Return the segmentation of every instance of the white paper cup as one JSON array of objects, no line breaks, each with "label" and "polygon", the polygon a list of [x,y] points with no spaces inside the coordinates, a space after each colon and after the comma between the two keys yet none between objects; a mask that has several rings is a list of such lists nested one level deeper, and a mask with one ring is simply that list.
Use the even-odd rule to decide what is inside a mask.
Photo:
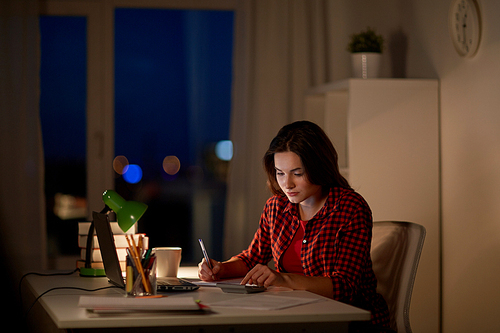
[{"label": "white paper cup", "polygon": [[177,275],[181,260],[181,256],[182,248],[178,247],[158,247],[154,249],[156,254],[157,272],[157,277],[176,277]]}]

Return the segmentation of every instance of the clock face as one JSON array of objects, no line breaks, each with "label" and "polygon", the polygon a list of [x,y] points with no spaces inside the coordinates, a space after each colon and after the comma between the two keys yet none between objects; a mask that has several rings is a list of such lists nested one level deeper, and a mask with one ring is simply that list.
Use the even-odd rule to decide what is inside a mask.
[{"label": "clock face", "polygon": [[480,27],[480,22],[479,9],[476,2],[473,0],[453,0],[450,8],[449,19],[449,32],[454,46],[459,55],[466,57],[470,57],[474,55],[478,48],[481,34]]}]

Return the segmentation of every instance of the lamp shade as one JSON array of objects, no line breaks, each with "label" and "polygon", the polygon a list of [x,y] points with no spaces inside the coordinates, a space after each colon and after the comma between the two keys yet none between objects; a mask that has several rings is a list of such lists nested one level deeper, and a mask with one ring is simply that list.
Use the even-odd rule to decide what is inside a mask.
[{"label": "lamp shade", "polygon": [[102,197],[104,203],[112,210],[116,213],[117,221],[121,229],[125,232],[131,228],[142,216],[145,212],[148,207],[146,204],[138,202],[132,201],[127,201],[121,197],[118,193],[112,190],[105,190]]}]

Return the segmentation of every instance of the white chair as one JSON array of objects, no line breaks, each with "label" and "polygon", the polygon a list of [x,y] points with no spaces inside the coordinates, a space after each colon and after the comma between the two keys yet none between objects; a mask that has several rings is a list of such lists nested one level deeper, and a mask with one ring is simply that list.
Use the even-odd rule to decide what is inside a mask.
[{"label": "white chair", "polygon": [[381,221],[373,223],[373,232],[371,254],[374,272],[378,281],[377,290],[385,299],[388,305],[390,313],[390,322],[391,328],[399,333],[412,333],[409,318],[409,310],[413,286],[421,253],[423,247],[426,231],[424,227],[416,223],[395,221]]}]

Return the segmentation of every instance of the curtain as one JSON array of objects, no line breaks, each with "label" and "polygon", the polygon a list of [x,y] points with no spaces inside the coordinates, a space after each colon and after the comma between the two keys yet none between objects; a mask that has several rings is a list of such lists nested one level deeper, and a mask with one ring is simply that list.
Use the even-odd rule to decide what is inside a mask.
[{"label": "curtain", "polygon": [[270,195],[266,185],[266,178],[262,163],[262,158],[271,140],[282,126],[296,120],[304,119],[304,94],[308,87],[324,83],[331,79],[329,56],[330,37],[327,27],[332,24],[326,13],[333,3],[325,0],[250,0],[240,2],[236,11],[233,90],[233,102],[231,118],[231,138],[234,148],[228,179],[228,192],[226,206],[224,245],[224,256],[229,257],[238,253],[248,246],[258,226],[259,219],[265,202]]},{"label": "curtain", "polygon": [[45,206],[43,188],[44,167],[39,110],[39,94],[40,42],[38,20],[39,1],[31,0],[1,0],[0,5],[0,132],[0,220],[1,232],[0,247],[2,264],[7,265],[12,279],[16,282],[21,273],[46,268],[46,247]]}]

